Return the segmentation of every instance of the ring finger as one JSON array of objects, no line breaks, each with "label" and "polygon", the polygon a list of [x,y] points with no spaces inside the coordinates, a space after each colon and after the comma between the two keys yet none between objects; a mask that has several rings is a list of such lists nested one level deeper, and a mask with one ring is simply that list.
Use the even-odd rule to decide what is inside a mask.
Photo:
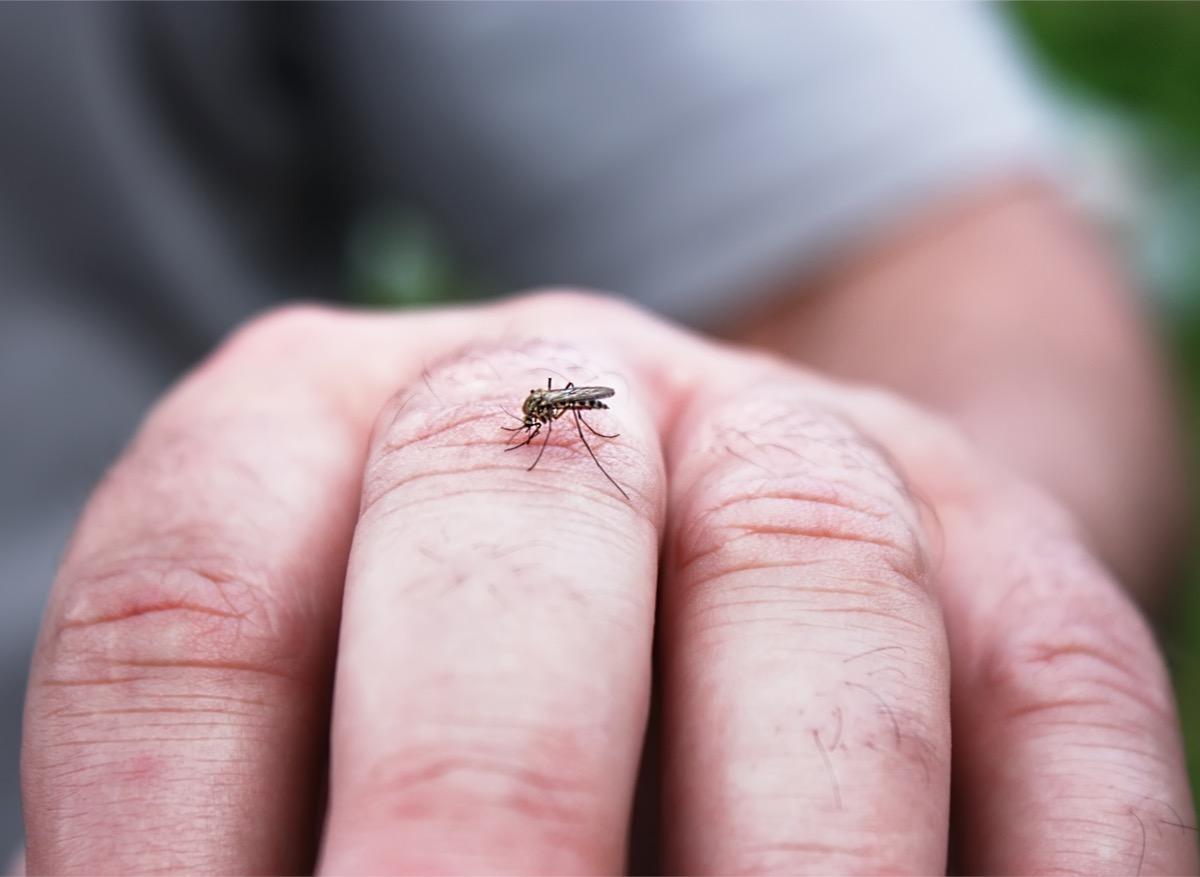
[{"label": "ring finger", "polygon": [[944,629],[926,574],[918,514],[902,482],[874,446],[847,423],[811,400],[798,377],[749,380],[694,398],[667,447],[672,495],[662,612],[664,684],[666,867],[669,872],[843,873],[938,872],[944,869],[949,786],[949,671]]}]

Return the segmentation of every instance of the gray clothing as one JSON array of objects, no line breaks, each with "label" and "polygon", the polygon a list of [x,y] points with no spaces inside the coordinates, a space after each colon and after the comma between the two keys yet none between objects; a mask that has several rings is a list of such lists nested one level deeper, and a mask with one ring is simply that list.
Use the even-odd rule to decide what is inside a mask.
[{"label": "gray clothing", "polygon": [[1041,112],[1012,46],[988,9],[972,4],[493,4],[254,5],[0,5],[0,402],[8,425],[0,435],[0,572],[3,584],[3,719],[0,723],[0,844],[18,837],[16,751],[24,668],[41,606],[70,523],[91,486],[167,383],[249,315],[285,298],[339,295],[347,230],[357,216],[391,204],[419,203],[437,222],[463,259],[484,271],[497,291],[547,284],[590,285],[632,296],[671,316],[700,326],[718,324],[783,278],[815,269],[930,199],[1014,170],[1045,167],[1050,155]]}]

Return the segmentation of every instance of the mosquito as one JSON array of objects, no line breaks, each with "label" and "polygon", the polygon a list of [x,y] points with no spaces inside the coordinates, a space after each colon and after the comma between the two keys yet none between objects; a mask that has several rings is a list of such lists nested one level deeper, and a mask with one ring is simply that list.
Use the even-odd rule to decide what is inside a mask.
[{"label": "mosquito", "polygon": [[574,418],[579,436],[592,459],[603,474],[628,501],[629,497],[625,491],[602,466],[584,435],[583,426],[595,436],[607,439],[618,438],[619,434],[609,435],[597,432],[583,417],[580,411],[609,408],[602,400],[614,396],[613,388],[598,386],[576,387],[573,382],[568,382],[564,388],[552,389],[552,378],[548,378],[546,389],[531,389],[522,406],[523,418],[519,427],[501,427],[506,431],[527,433],[524,440],[505,449],[509,451],[529,445],[545,425],[547,434],[529,471],[536,467],[546,448],[554,422],[569,411]]}]

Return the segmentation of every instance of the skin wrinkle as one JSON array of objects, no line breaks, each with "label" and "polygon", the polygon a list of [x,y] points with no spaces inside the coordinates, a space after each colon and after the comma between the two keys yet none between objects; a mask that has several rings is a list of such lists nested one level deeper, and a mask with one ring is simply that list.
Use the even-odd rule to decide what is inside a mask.
[{"label": "skin wrinkle", "polygon": [[[128,738],[107,738],[83,739],[41,744],[47,748],[77,748],[83,746],[141,743],[148,742],[174,743],[181,742],[208,742],[219,741],[226,742],[236,739],[231,737],[224,738],[211,735],[198,736],[140,736]],[[264,747],[272,744],[272,738],[259,738],[242,735],[236,738],[238,743],[259,745]]]},{"label": "skin wrinkle", "polygon": [[[782,594],[799,596],[805,594],[821,596],[828,595],[863,597],[865,593],[859,588],[850,588],[828,587],[821,585],[814,586],[799,584],[774,584],[753,582],[746,584],[722,584],[721,589],[723,593],[753,592],[751,593],[776,592]],[[868,579],[856,579],[850,576],[842,577],[823,577],[823,580],[842,581],[849,583],[861,583],[876,586],[882,591],[891,586]],[[811,563],[800,562],[793,564],[789,562],[780,562],[783,567],[794,565],[799,568],[822,565],[818,560]],[[773,567],[755,565],[754,567],[734,570],[731,572],[740,572],[752,570],[769,569]]]},{"label": "skin wrinkle", "polygon": [[1165,765],[1170,763],[1162,754],[1154,750],[1138,748],[1114,741],[1102,742],[1093,742],[1077,740],[1073,740],[1069,743],[1073,748],[1086,749],[1094,749],[1108,751],[1118,751],[1150,760],[1157,761]]},{"label": "skin wrinkle", "polygon": [[[501,492],[508,496],[509,490],[522,490],[524,470],[487,463],[476,466],[461,468],[439,468],[413,472],[402,477],[375,475],[368,480],[375,485],[364,490],[364,501],[363,516],[372,511],[375,506],[393,494],[400,493],[410,484],[452,476],[472,475],[482,472],[501,472],[508,471],[513,475],[514,487],[504,487]],[[555,485],[555,492],[565,496],[586,497],[589,503],[594,503],[596,497],[603,497],[612,508],[620,508],[624,501],[619,495],[614,498],[602,487],[574,479],[574,473],[564,473],[564,477]],[[436,497],[488,492],[481,488],[467,488],[461,491],[437,491]],[[423,497],[408,504],[428,505],[431,497]],[[646,514],[635,505],[635,511],[650,523]],[[389,513],[397,508],[403,508],[405,504],[389,507]],[[636,487],[625,487],[632,494],[637,493]],[[545,495],[545,490],[536,490],[538,494]]]},{"label": "skin wrinkle", "polygon": [[[802,569],[821,563],[790,559],[781,561],[755,560],[709,572],[699,577],[693,575],[689,584],[689,591],[696,592],[712,590],[716,581],[741,573],[790,568]],[[873,596],[861,588],[854,590],[816,586],[802,586],[778,585],[772,587],[785,588],[795,593],[834,594],[850,594],[865,598]],[[869,576],[857,577],[838,576],[826,578],[822,580],[849,582],[872,588],[883,594],[897,591],[894,583],[887,583]],[[905,578],[902,574],[897,573],[897,580],[905,583],[908,587],[899,591],[904,594],[905,590],[923,594],[927,589],[922,585]],[[758,586],[752,584],[744,587],[753,588]]]},{"label": "skin wrinkle", "polygon": [[[385,763],[366,771],[373,779],[355,798],[375,819],[386,817],[390,822],[444,824],[446,806],[463,806],[464,801],[455,798],[452,789],[503,783],[503,792],[469,797],[470,806],[497,809],[535,820],[555,840],[554,847],[586,862],[594,856],[588,830],[590,819],[595,810],[594,787],[585,777],[573,778],[569,771],[578,759],[567,756],[577,732],[568,729],[546,731],[543,726],[513,725],[515,729],[551,738],[545,749],[560,755],[543,759],[548,769],[535,768],[488,752],[487,745],[467,748],[435,745],[419,747],[392,753]],[[396,871],[427,870],[410,864],[395,866]],[[495,727],[488,723],[480,725],[481,730],[493,731]],[[450,776],[457,779],[450,787],[446,781]],[[432,798],[423,788],[433,786]]]},{"label": "skin wrinkle", "polygon": [[[1117,680],[1097,678],[1094,673],[1081,675],[1077,672],[1064,671],[1058,666],[1076,656],[1072,652],[1066,651],[1048,660],[1038,657],[1020,656],[1010,660],[1015,664],[1050,665],[1065,678],[1100,689],[1107,694],[1118,695],[1117,699],[1137,704],[1163,722],[1170,720],[1173,714],[1168,702],[1163,703],[1164,693],[1160,689],[1165,684],[1157,680],[1140,680],[1137,675],[1122,668],[1123,677],[1132,679],[1131,685]],[[1008,696],[1020,701],[1029,698],[1028,688],[1041,688],[1037,676],[1024,673],[1017,667],[1010,667],[1006,668],[1004,676],[991,675],[990,686],[994,689],[1008,689],[1012,692]],[[1113,699],[1098,698],[1101,703],[1111,706]],[[1118,666],[1111,660],[1105,660],[1103,664],[1111,668]],[[1051,704],[1058,702],[1052,699],[1034,703]]]},{"label": "skin wrinkle", "polygon": [[171,668],[213,670],[230,670],[255,674],[261,674],[292,681],[299,681],[294,675],[278,670],[253,663],[227,660],[222,661],[184,660],[125,660],[113,662],[120,666],[124,666],[148,668]]},{"label": "skin wrinkle", "polygon": [[186,708],[148,708],[126,707],[114,709],[100,709],[76,711],[66,711],[68,707],[64,707],[44,713],[46,717],[75,718],[87,718],[106,715],[135,715],[139,714],[158,715],[183,714],[207,714],[226,715],[240,717],[256,717],[259,713],[223,709],[212,707]]},{"label": "skin wrinkle", "polygon": [[[276,616],[273,582],[289,578],[249,566],[236,552],[192,557],[185,545],[195,543],[195,536],[181,538],[177,554],[135,554],[131,552],[109,559],[93,554],[90,561],[71,564],[80,571],[69,582],[52,631],[54,647],[73,655],[98,627],[109,625],[133,632],[131,639],[99,639],[104,654],[116,643],[142,643],[152,647],[155,640],[165,641],[174,633],[187,633],[198,648],[203,643],[220,643],[224,649],[240,647],[254,641],[253,651],[265,650],[273,657],[302,653],[305,647],[293,632],[304,628],[304,619],[283,621]],[[216,605],[200,600],[211,597],[216,598]],[[99,565],[96,571],[89,570],[89,563]],[[70,638],[76,639],[75,646],[66,641]],[[150,616],[167,616],[158,621]]]},{"label": "skin wrinkle", "polygon": [[[72,577],[72,582],[79,587],[101,587],[115,579],[129,578],[134,571],[147,572],[157,568],[179,568],[202,579],[219,588],[239,580],[256,578],[263,575],[246,562],[248,552],[242,547],[232,545],[223,553],[211,553],[212,544],[225,535],[225,528],[212,528],[211,532],[193,525],[178,525],[169,529],[157,528],[153,534],[145,534],[136,544],[113,549],[113,543],[106,543],[104,548],[72,558],[72,565],[84,570]],[[161,542],[162,551],[147,550],[146,541]],[[210,553],[195,552],[190,549],[198,544],[210,549]],[[189,558],[186,568],[180,562],[180,556]]]},{"label": "skin wrinkle", "polygon": [[[878,495],[862,483],[862,479],[846,479],[841,475],[863,470],[857,466],[831,471],[829,466],[820,467],[797,450],[790,455],[800,464],[800,468],[785,472],[775,471],[770,479],[746,485],[744,495],[751,497],[791,499],[795,494],[808,494],[814,502],[828,502],[879,520],[892,520],[898,513],[906,520],[915,520],[906,507],[903,493],[896,493],[894,484],[888,484],[890,496]],[[712,426],[711,430],[718,434],[706,452],[712,460],[710,474],[715,474],[718,467],[729,463],[729,443],[719,441],[720,426]],[[692,494],[700,485],[700,481],[694,481],[680,496],[677,503],[685,508],[692,505]],[[781,490],[779,486],[780,480],[793,479],[800,483],[797,487]],[[804,437],[797,444],[821,443],[821,438]],[[847,496],[856,496],[861,501],[852,503]],[[744,456],[733,454],[733,459],[744,460]],[[766,442],[765,447],[776,443]]]},{"label": "skin wrinkle", "polygon": [[[242,729],[268,730],[273,726],[269,723],[240,722],[222,721],[179,721],[157,722],[139,721],[139,727],[145,729],[159,729],[182,728],[192,729],[199,728],[223,728],[235,733],[240,733]],[[114,742],[136,742],[139,738],[120,737],[122,738],[112,738]],[[75,745],[74,740],[50,745]]]},{"label": "skin wrinkle", "polygon": [[[836,503],[819,502],[810,504],[808,496],[789,497],[785,496],[765,497],[740,495],[721,500],[716,507],[690,520],[680,531],[681,541],[695,541],[695,531],[711,531],[717,551],[727,545],[730,540],[719,537],[722,531],[733,531],[741,535],[776,535],[788,537],[780,540],[785,545],[790,537],[806,537],[816,540],[826,540],[875,545],[896,556],[908,558],[914,554],[914,550],[887,538],[853,531],[840,520],[810,522],[808,518],[811,511],[829,508],[844,510]],[[768,524],[762,521],[763,515],[755,512],[755,507],[764,500],[778,500],[786,504],[785,509],[794,513],[799,510],[800,524],[783,524],[777,519]],[[750,514],[751,520],[720,523],[710,520],[720,514],[743,510]],[[696,560],[714,552],[707,549],[700,549],[693,553],[680,556],[680,566],[683,571]],[[921,583],[924,566],[918,561],[913,564],[913,571],[905,577],[913,584]]]},{"label": "skin wrinkle", "polygon": [[[228,613],[219,610],[194,612],[185,605],[164,610],[162,601],[153,597],[143,604],[138,595],[148,591],[134,576],[126,590],[100,596],[105,600],[114,600],[123,608],[108,614],[74,619],[79,623],[55,626],[53,644],[59,664],[144,669],[187,669],[246,672],[296,680],[296,671],[276,666],[282,662],[291,665],[304,658],[301,625],[289,623],[287,633],[281,633],[276,625],[267,621],[269,614],[257,608],[264,604],[261,589],[240,588],[238,592],[251,597],[252,610]],[[82,589],[73,599],[88,607],[92,598]],[[81,684],[81,680],[58,679],[47,684]],[[219,593],[228,597],[228,585],[220,586]],[[196,624],[197,620],[213,620],[216,625]],[[68,618],[73,614],[69,608],[59,616]],[[106,635],[95,641],[92,635],[100,632]],[[35,676],[33,685],[44,684]],[[130,680],[144,676],[121,676]],[[158,589],[151,584],[149,594]],[[112,636],[108,628],[117,629]]]},{"label": "skin wrinkle", "polygon": [[[812,483],[812,479],[807,479],[810,490],[799,488],[752,489],[740,492],[732,492],[719,502],[712,504],[703,512],[695,516],[692,526],[703,525],[710,518],[740,504],[756,500],[778,500],[800,503],[810,503],[815,507],[827,507],[832,510],[867,516],[880,520],[889,520],[894,517],[894,512],[887,509],[872,509],[866,506],[853,504],[835,489],[836,485]],[[801,477],[795,474],[786,477]],[[828,489],[821,493],[822,486]]]},{"label": "skin wrinkle", "polygon": [[477,409],[479,405],[469,404],[445,411],[436,419],[440,422],[431,428],[413,431],[404,430],[399,426],[401,412],[397,412],[397,417],[392,423],[385,434],[390,437],[402,434],[404,438],[390,438],[381,444],[377,451],[374,466],[386,465],[389,457],[401,454],[415,445],[431,442],[440,447],[460,447],[484,442],[465,443],[461,445],[445,445],[434,441],[439,437],[455,431],[470,424],[495,417],[495,412],[490,410],[472,415],[467,412]]},{"label": "skin wrinkle", "polygon": [[[1110,705],[1109,701],[1097,698],[1061,698],[1056,700],[1031,703],[1017,707],[1005,714],[1005,718],[1012,719],[1023,718],[1032,715],[1049,711],[1064,710],[1071,711],[1079,707],[1097,707],[1106,708]],[[1080,724],[1085,724],[1081,720]]]},{"label": "skin wrinkle", "polygon": [[225,695],[202,693],[189,693],[185,694],[167,693],[146,693],[145,697],[165,699],[182,699],[193,700],[200,699],[225,701],[235,703],[259,706],[268,706],[267,702],[260,699],[242,698]]},{"label": "skin wrinkle", "polygon": [[786,543],[789,539],[804,538],[816,540],[844,541],[862,544],[872,544],[899,553],[904,550],[898,546],[885,540],[866,537],[856,534],[846,534],[838,531],[831,527],[787,525],[776,524],[732,523],[713,528],[714,533],[718,534],[722,531],[732,531],[738,534],[728,538],[714,538],[714,546],[700,551],[680,560],[679,573],[685,572],[697,562],[725,550],[730,545],[751,537],[770,536],[781,536],[787,538],[779,541]]},{"label": "skin wrinkle", "polygon": [[[561,796],[565,794],[580,794],[588,791],[588,783],[565,778],[501,759],[480,754],[465,755],[455,753],[421,758],[420,765],[389,774],[380,784],[387,789],[385,795],[394,803],[426,784],[437,784],[452,774],[493,774],[507,781],[516,781],[516,785],[527,788],[531,799]],[[555,821],[578,823],[583,821],[578,814],[567,815],[561,808],[545,807],[544,814],[556,809]],[[396,759],[402,760],[406,757],[401,753]]]},{"label": "skin wrinkle", "polygon": [[51,678],[39,680],[38,684],[45,686],[56,687],[89,686],[99,686],[130,682],[143,681],[150,678],[145,676],[135,676],[133,677],[91,678],[83,679],[65,679]]},{"label": "skin wrinkle", "polygon": [[[1057,718],[1053,719],[1039,718],[1034,726],[1041,729],[1056,729],[1068,732],[1073,736],[1078,735],[1080,731],[1101,730],[1107,730],[1123,735],[1132,735],[1143,734],[1144,730],[1140,724],[1136,722],[1121,723],[1100,721],[1092,718],[1080,719]],[[1103,701],[1082,701],[1093,705],[1104,705]]]},{"label": "skin wrinkle", "polygon": [[[803,614],[871,615],[891,620],[918,631],[923,629],[922,625],[903,614],[878,607],[878,598],[862,589],[782,584],[763,585],[751,582],[743,585],[728,585],[721,580],[743,573],[792,568],[802,569],[813,564],[790,561],[756,561],[730,568],[721,569],[699,578],[693,576],[688,589],[689,617],[710,613],[718,613],[736,607],[763,605],[778,607],[800,606]],[[842,596],[859,598],[865,605],[814,606],[804,598],[805,594],[816,596]],[[893,584],[875,581],[869,577],[857,579],[846,577],[845,580],[872,587],[881,595],[897,594]],[[729,599],[728,595],[741,592],[759,594],[775,591],[778,596],[770,597]],[[852,625],[829,625],[831,630]],[[899,593],[923,593],[919,590]],[[716,594],[723,596],[720,600],[713,599]]]},{"label": "skin wrinkle", "polygon": [[1133,683],[1135,687],[1140,687],[1145,681],[1125,663],[1115,658],[1104,650],[1089,643],[1069,642],[1045,643],[1035,647],[1032,661],[1049,665],[1061,663],[1064,658],[1075,656],[1090,658],[1116,671],[1120,675]]},{"label": "skin wrinkle", "polygon": [[59,626],[59,630],[93,627],[143,616],[176,611],[185,611],[231,619],[244,619],[245,615],[225,612],[200,605],[181,601],[172,603],[165,602],[130,608],[122,612],[96,616],[84,619],[65,619]]}]

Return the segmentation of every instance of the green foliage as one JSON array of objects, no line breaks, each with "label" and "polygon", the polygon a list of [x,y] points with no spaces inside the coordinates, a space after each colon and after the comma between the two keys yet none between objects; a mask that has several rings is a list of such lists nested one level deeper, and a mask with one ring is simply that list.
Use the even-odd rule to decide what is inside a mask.
[{"label": "green foliage", "polygon": [[349,240],[348,281],[348,298],[355,303],[385,307],[416,306],[461,301],[479,297],[481,286],[447,250],[436,229],[426,217],[416,209],[397,209],[367,214],[355,223]]},{"label": "green foliage", "polygon": [[1153,124],[1169,128],[1191,148],[1200,148],[1200,6],[1189,3],[1014,3],[1007,8],[1038,51],[1068,82]]}]

